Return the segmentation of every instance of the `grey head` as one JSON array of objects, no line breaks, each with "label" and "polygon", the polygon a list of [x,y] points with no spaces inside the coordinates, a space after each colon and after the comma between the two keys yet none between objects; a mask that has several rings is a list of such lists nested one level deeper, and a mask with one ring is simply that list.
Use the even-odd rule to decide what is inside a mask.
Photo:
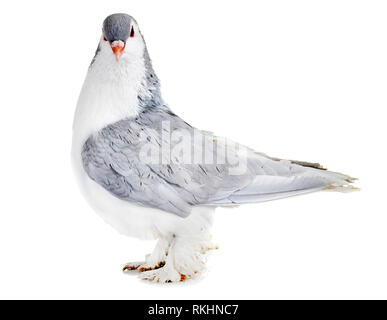
[{"label": "grey head", "polygon": [[103,23],[103,28],[104,34],[107,40],[111,43],[118,40],[126,42],[130,35],[134,32],[133,27],[134,18],[127,14],[121,13],[117,13],[108,16]]},{"label": "grey head", "polygon": [[126,53],[132,56],[130,57],[142,57],[146,49],[146,45],[136,22],[134,18],[127,14],[121,13],[116,13],[105,18],[102,28],[102,36],[95,56],[92,62],[93,65],[97,56],[104,49],[109,49],[104,53],[110,54],[113,52],[116,57],[116,61],[119,62],[120,58]]}]

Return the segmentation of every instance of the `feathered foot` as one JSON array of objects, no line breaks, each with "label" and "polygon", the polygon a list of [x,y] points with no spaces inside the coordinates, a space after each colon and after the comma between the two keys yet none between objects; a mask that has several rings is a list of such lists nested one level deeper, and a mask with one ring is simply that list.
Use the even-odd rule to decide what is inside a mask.
[{"label": "feathered foot", "polygon": [[145,261],[141,262],[132,262],[128,263],[123,267],[123,271],[129,271],[138,270],[139,272],[143,272],[160,268],[164,266],[167,255],[168,255],[169,243],[166,239],[162,238],[158,242],[155,248],[152,253],[147,255]]},{"label": "feathered foot", "polygon": [[217,247],[210,245],[206,238],[205,240],[195,237],[174,236],[172,240],[166,258],[164,266],[156,270],[145,271],[141,273],[140,278],[144,280],[148,280],[154,282],[166,283],[171,282],[179,282],[194,278],[200,275],[205,269],[205,259],[203,254],[208,250],[214,249]]},{"label": "feathered foot", "polygon": [[170,265],[166,265],[160,269],[147,271],[141,273],[140,278],[144,280],[148,280],[153,282],[166,283],[183,281],[187,278],[186,277],[178,272],[172,267]]}]

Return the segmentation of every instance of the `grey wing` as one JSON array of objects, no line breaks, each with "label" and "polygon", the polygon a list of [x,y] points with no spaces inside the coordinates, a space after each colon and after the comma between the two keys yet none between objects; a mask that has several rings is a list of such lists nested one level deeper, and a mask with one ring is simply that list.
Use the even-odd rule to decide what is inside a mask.
[{"label": "grey wing", "polygon": [[106,135],[106,131],[97,136],[89,138],[84,145],[82,153],[83,166],[90,178],[99,184],[112,194],[120,199],[146,206],[160,209],[171,212],[183,217],[187,216],[190,212],[190,204],[182,198],[178,196],[177,186],[172,186],[161,178],[160,175],[149,166],[140,162],[137,156],[138,147],[134,141],[126,140],[125,133],[121,137],[111,134]]},{"label": "grey wing", "polygon": [[[341,184],[345,176],[304,166],[290,161],[273,159],[246,148],[241,156],[241,147],[214,136],[210,133],[194,129],[167,109],[151,108],[134,119],[125,119],[104,128],[97,134],[89,138],[84,145],[82,153],[83,164],[88,176],[118,198],[141,205],[161,209],[186,218],[194,205],[211,205],[218,206],[231,205],[268,200],[324,188],[333,183]],[[174,136],[179,138],[169,140],[170,150],[166,159],[161,147],[166,139]],[[149,150],[154,152],[157,156],[144,161],[144,156]],[[188,152],[192,151],[191,156],[187,158],[183,151],[187,153],[186,146],[190,146]],[[200,158],[196,157],[200,150]],[[233,157],[233,163],[228,159]]]},{"label": "grey wing", "polygon": [[163,178],[172,170],[170,165],[162,164],[158,161],[149,164],[141,159],[141,152],[148,147],[160,147],[162,138],[163,122],[172,122],[174,127],[178,126],[192,128],[167,109],[150,108],[145,112],[141,113],[136,119],[125,119],[107,126],[87,139],[82,148],[82,158],[83,166],[89,177],[115,196],[123,200],[149,207],[161,209],[184,217],[189,216],[195,197],[182,187]]}]

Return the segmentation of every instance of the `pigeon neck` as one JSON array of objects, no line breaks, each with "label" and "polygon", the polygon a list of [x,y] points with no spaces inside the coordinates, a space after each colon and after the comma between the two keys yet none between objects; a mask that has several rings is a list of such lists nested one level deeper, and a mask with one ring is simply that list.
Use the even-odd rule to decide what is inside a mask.
[{"label": "pigeon neck", "polygon": [[147,88],[146,71],[146,64],[144,59],[127,56],[123,56],[121,60],[117,63],[112,54],[104,56],[102,51],[95,59],[89,70],[79,98],[76,113],[74,120],[74,131],[78,132],[78,136],[84,141],[92,134],[97,132],[108,125],[123,119],[135,117],[142,111],[143,106],[140,102],[151,98],[152,95]]}]

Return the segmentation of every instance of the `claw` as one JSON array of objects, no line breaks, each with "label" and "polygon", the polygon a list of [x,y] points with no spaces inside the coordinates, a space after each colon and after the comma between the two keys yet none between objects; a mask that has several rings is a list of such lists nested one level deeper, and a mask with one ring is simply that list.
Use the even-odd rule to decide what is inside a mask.
[{"label": "claw", "polygon": [[166,264],[164,263],[166,262],[162,261],[155,265],[152,265],[148,263],[144,262],[139,262],[129,263],[124,266],[122,270],[125,272],[126,271],[132,271],[136,270],[140,272],[144,272],[154,270],[161,268]]},{"label": "claw", "polygon": [[124,271],[129,271],[138,270],[138,268],[139,268],[145,263],[143,262],[132,262],[134,263],[129,263],[124,266],[122,270],[122,271],[126,272]]},{"label": "claw", "polygon": [[144,266],[144,265],[139,267],[138,270],[140,272],[144,272],[157,269],[162,268],[165,264],[165,263],[163,260],[161,263],[160,261],[157,265],[153,266]]},{"label": "claw", "polygon": [[134,266],[125,265],[122,270],[123,271],[129,271],[136,270],[139,268]]}]

